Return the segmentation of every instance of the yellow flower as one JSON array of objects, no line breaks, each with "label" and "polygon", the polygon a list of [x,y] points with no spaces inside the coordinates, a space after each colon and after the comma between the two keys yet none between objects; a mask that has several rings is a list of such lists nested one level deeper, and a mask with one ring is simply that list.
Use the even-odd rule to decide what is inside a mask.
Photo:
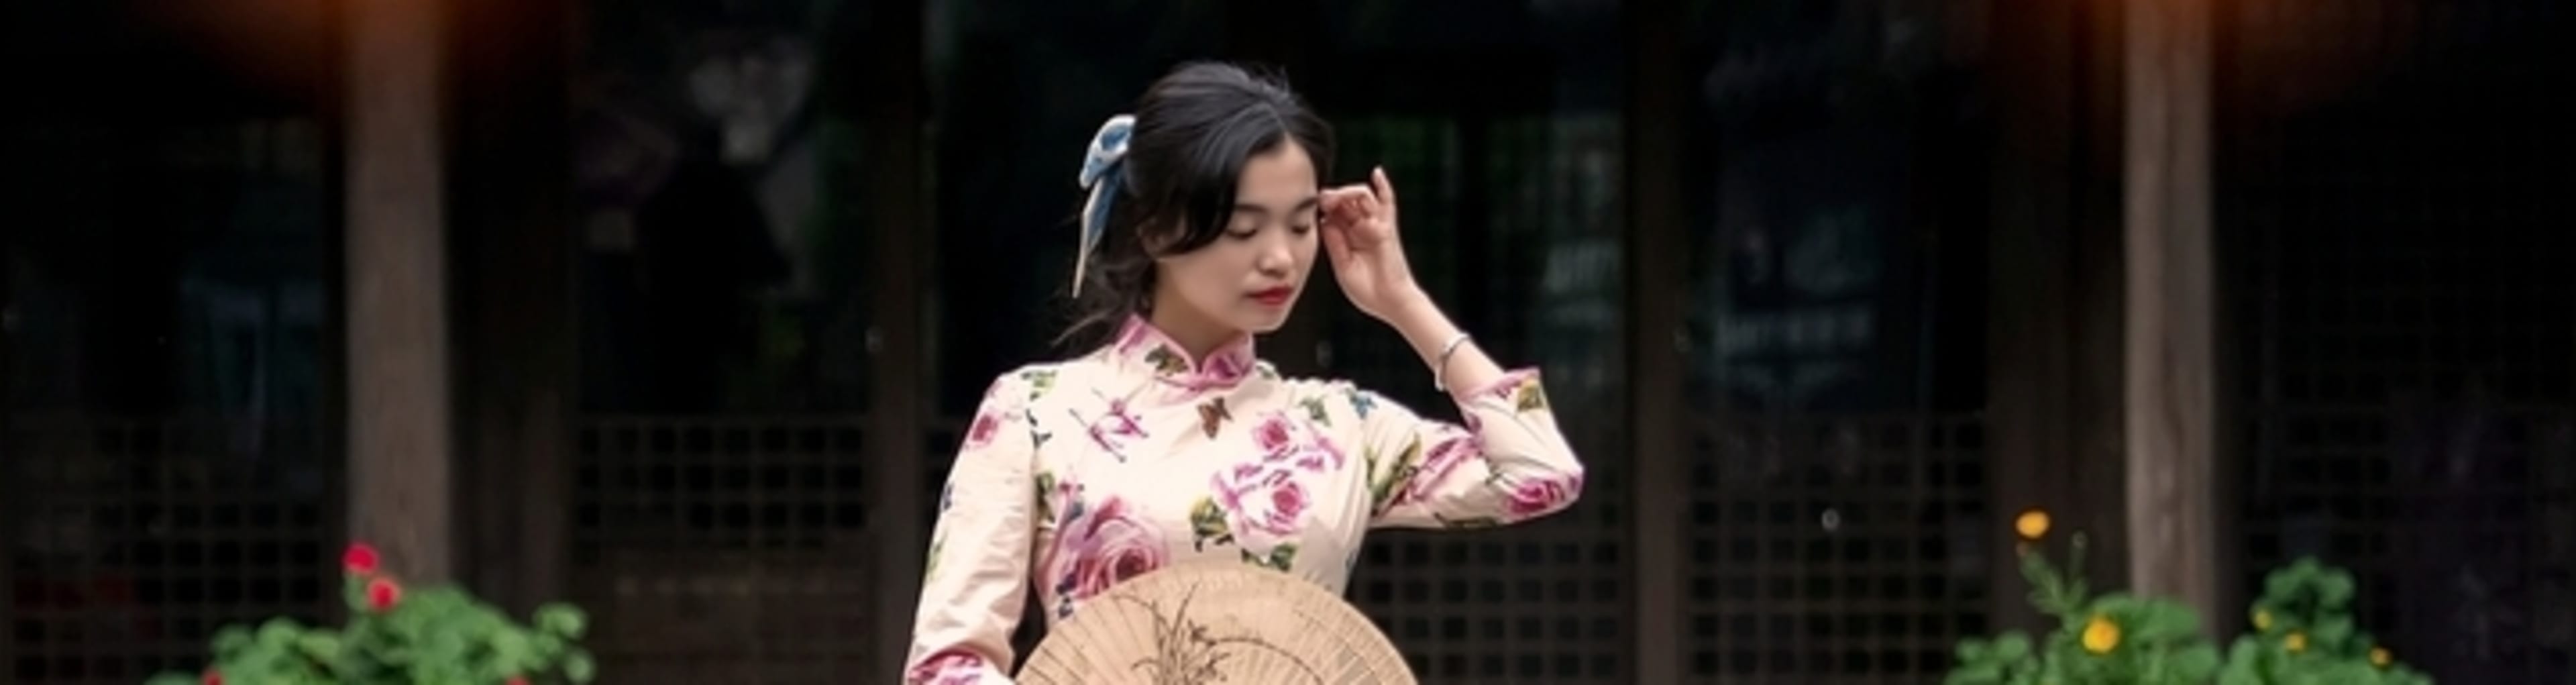
[{"label": "yellow flower", "polygon": [[2376,667],[2383,668],[2387,668],[2392,661],[2392,657],[2390,653],[2386,648],[2374,647],[2370,651],[2368,656],[2370,663]]},{"label": "yellow flower", "polygon": [[2307,640],[2304,634],[2300,632],[2293,632],[2285,637],[2284,644],[2286,650],[2293,653],[2303,652],[2307,646]]},{"label": "yellow flower", "polygon": [[2043,510],[2034,508],[2021,513],[2016,519],[2014,525],[2016,531],[2023,539],[2035,541],[2045,536],[2049,529],[2051,521],[2049,515]]},{"label": "yellow flower", "polygon": [[2089,621],[2082,635],[2082,644],[2086,650],[2095,654],[2106,654],[2116,648],[2121,638],[2121,628],[2115,623],[2102,615],[2095,615]]},{"label": "yellow flower", "polygon": [[2266,611],[2259,608],[2253,611],[2251,619],[2253,626],[2259,631],[2267,631],[2271,627],[2272,621],[2271,615]]}]

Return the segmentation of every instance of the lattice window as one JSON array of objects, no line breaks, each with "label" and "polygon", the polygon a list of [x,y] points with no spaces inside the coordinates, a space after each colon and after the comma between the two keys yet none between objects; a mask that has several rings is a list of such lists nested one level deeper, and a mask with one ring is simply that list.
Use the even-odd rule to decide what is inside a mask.
[{"label": "lattice window", "polygon": [[1686,524],[1686,671],[1695,682],[1912,683],[1936,679],[1950,667],[1955,640],[1986,632],[1986,556],[1977,546],[1989,517],[1986,506],[1982,421],[1972,414],[1919,417],[1761,419],[1732,424],[1710,421],[1695,433]]},{"label": "lattice window", "polygon": [[1380,531],[1369,540],[1347,596],[1390,637],[1425,683],[1604,683],[1627,678],[1630,568],[1625,540],[1625,493],[1632,492],[1621,463],[1627,445],[1615,425],[1569,436],[1586,452],[1588,481],[1583,501],[1548,520],[1490,531],[1470,532]]},{"label": "lattice window", "polygon": [[[1460,134],[1456,121],[1426,117],[1356,118],[1337,122],[1338,156],[1346,168],[1332,178],[1363,178],[1372,165],[1382,165],[1399,192],[1407,261],[1434,300],[1445,304],[1459,301],[1462,290],[1474,286],[1457,282],[1459,254],[1465,249],[1454,221],[1463,199],[1459,176]],[[1318,302],[1315,314],[1330,317],[1329,355],[1321,361],[1336,374],[1416,408],[1434,408],[1440,401],[1425,379],[1421,359],[1402,338],[1377,321],[1339,301]],[[1316,278],[1330,278],[1328,267],[1318,264]]]},{"label": "lattice window", "polygon": [[2304,554],[2355,569],[2361,580],[2361,620],[2404,658],[2447,682],[2566,682],[2576,675],[2569,575],[2576,570],[2576,371],[2576,286],[2567,276],[2576,248],[2566,231],[2565,161],[2576,147],[2564,124],[2575,113],[2562,98],[2526,99],[2519,92],[2568,79],[2563,38],[2576,16],[2564,3],[2488,0],[2476,2],[2244,3],[2227,16],[2238,29],[2224,46],[2244,66],[2218,106],[2266,112],[2220,132],[2222,234],[2235,239],[2231,270],[2247,431],[2243,534],[2247,578]]},{"label": "lattice window", "polygon": [[224,624],[255,624],[276,615],[317,622],[338,606],[338,467],[319,446],[320,432],[308,424],[153,419],[123,420],[61,415],[20,415],[8,426],[5,501],[20,529],[8,531],[12,609],[4,635],[14,660],[3,674],[15,682],[59,684],[134,683],[166,669],[190,673],[205,662],[208,639]]},{"label": "lattice window", "polygon": [[573,599],[598,614],[591,643],[608,677],[620,683],[835,683],[867,678],[874,589],[870,574],[877,550],[870,544],[869,478],[861,416],[817,418],[591,418],[581,425],[575,487],[575,550]]},{"label": "lattice window", "polygon": [[[1621,281],[1617,241],[1618,124],[1614,116],[1571,114],[1487,119],[1473,124],[1438,118],[1365,119],[1342,125],[1343,157],[1358,168],[1384,162],[1402,195],[1408,256],[1441,302],[1487,299],[1482,320],[1462,320],[1501,362],[1542,366],[1558,418],[1588,466],[1583,503],[1547,521],[1478,533],[1386,531],[1371,536],[1347,595],[1393,639],[1425,682],[1606,682],[1625,677],[1629,599],[1624,501],[1628,492],[1621,355]],[[1382,324],[1345,308],[1335,308],[1333,372],[1380,390],[1431,416],[1455,418],[1449,401],[1430,388],[1421,359]],[[1464,202],[1485,201],[1481,226],[1457,226]],[[1479,164],[1464,164],[1465,136],[1478,137]],[[1469,260],[1478,261],[1482,280],[1463,277]],[[1482,178],[1463,179],[1463,170],[1481,168]],[[1481,193],[1465,193],[1464,183],[1483,183]]]},{"label": "lattice window", "polygon": [[1988,631],[1989,575],[1983,541],[1990,536],[1980,373],[1943,368],[1979,357],[1954,353],[1984,324],[1974,294],[1986,275],[1943,265],[1985,220],[1982,117],[1976,87],[1986,51],[1986,2],[1686,2],[1691,100],[1684,167],[1689,194],[1683,346],[1689,451],[1683,533],[1683,668],[1690,682],[1912,683],[1935,681],[1951,667],[1956,640]]}]

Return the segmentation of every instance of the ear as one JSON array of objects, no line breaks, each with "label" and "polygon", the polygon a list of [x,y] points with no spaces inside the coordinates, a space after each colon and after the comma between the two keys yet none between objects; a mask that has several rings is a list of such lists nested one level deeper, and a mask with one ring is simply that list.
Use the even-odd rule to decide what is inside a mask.
[{"label": "ear", "polygon": [[1139,223],[1135,231],[1135,242],[1146,255],[1158,262],[1166,257],[1165,250],[1175,243],[1182,231],[1170,230],[1169,222],[1158,220],[1149,220]]}]

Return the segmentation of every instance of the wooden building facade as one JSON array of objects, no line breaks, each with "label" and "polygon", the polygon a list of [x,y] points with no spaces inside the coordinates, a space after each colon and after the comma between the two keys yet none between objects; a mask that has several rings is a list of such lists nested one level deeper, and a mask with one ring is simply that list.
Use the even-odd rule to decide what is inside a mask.
[{"label": "wooden building facade", "polygon": [[[2229,631],[2262,570],[2309,553],[2363,572],[2365,618],[2434,673],[2479,682],[2560,682],[2570,677],[2569,572],[2576,567],[2576,242],[2565,230],[2566,100],[2515,94],[2564,79],[2569,10],[2527,0],[2438,3],[1619,0],[1266,3],[388,1],[235,0],[210,9],[13,9],[12,26],[128,27],[107,38],[16,41],[13,57],[70,64],[36,86],[70,105],[11,115],[12,190],[44,225],[9,230],[0,526],[14,543],[0,578],[0,682],[126,683],[192,658],[221,621],[330,614],[340,541],[373,540],[406,575],[461,581],[509,607],[570,598],[594,612],[608,683],[820,683],[891,677],[906,638],[932,504],[974,393],[997,371],[1048,351],[1045,306],[1069,268],[1075,156],[1090,129],[1176,60],[1210,56],[1278,64],[1342,130],[1341,177],[1383,162],[1406,192],[1408,245],[1434,293],[1499,356],[1540,365],[1596,480],[1575,510],[1526,528],[1375,540],[1350,593],[1436,683],[1927,683],[1949,667],[1956,640],[2036,623],[2015,568],[2011,516],[2036,507],[2094,539],[2096,582],[2179,597]],[[1437,397],[1399,341],[1323,292],[1262,350],[1288,372],[1345,375],[1427,408]]]}]

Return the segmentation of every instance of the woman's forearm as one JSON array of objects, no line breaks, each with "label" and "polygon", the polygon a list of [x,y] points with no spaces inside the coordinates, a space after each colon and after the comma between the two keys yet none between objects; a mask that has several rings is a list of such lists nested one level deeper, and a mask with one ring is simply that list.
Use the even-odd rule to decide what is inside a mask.
[{"label": "woman's forearm", "polygon": [[1471,339],[1460,343],[1443,357],[1443,352],[1461,331],[1425,293],[1416,288],[1389,312],[1388,321],[1427,364],[1451,395],[1460,396],[1500,381],[1506,372]]}]

